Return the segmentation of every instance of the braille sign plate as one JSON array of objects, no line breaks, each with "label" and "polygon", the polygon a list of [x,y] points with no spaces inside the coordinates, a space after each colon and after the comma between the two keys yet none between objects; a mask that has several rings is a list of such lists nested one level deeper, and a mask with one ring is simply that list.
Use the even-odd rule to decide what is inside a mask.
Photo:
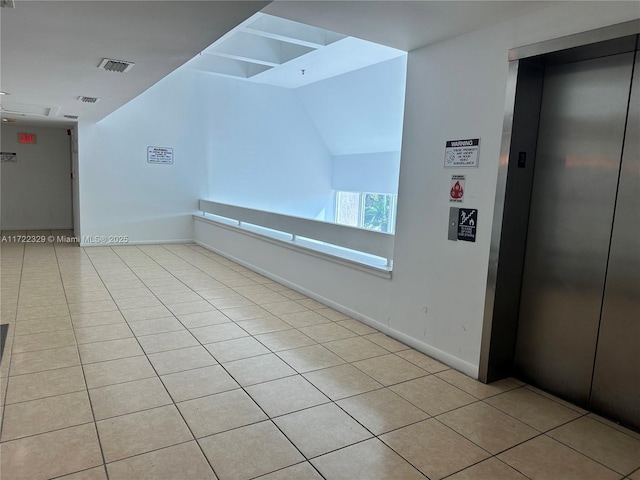
[{"label": "braille sign plate", "polygon": [[147,150],[147,159],[148,163],[157,164],[173,164],[173,149],[165,147],[157,147],[149,146]]},{"label": "braille sign plate", "polygon": [[452,140],[446,142],[444,162],[444,167],[447,168],[472,167],[478,167],[478,161],[479,143],[480,139],[464,139],[462,140]]},{"label": "braille sign plate", "polygon": [[473,242],[476,240],[476,234],[478,211],[477,209],[471,209],[459,208],[458,225],[458,240]]}]

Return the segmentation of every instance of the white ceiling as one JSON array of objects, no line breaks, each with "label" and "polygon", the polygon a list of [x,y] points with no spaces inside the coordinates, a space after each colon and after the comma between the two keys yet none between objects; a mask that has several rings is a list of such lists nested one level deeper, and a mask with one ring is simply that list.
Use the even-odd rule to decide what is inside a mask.
[{"label": "white ceiling", "polygon": [[[407,51],[548,6],[550,2],[504,1],[329,1],[319,0],[261,2],[255,1],[141,1],[84,0],[80,1],[45,0],[15,0],[15,9],[0,8],[0,89],[12,95],[2,96],[3,103],[9,102],[33,105],[55,116],[43,117],[34,116],[18,117],[18,122],[72,125],[62,114],[78,114],[81,121],[96,122],[126,103],[205,49],[266,5],[262,12]],[[134,69],[124,74],[106,72],[97,68],[103,57],[135,62]],[[77,99],[80,95],[100,97],[98,104],[84,104]]]}]

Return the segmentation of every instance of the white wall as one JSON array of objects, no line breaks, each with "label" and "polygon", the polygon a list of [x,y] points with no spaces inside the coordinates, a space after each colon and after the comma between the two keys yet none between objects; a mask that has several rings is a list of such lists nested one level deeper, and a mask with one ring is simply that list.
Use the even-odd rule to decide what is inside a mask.
[{"label": "white wall", "polygon": [[396,194],[398,190],[400,159],[400,150],[391,152],[367,153],[362,154],[338,155],[333,157],[332,185],[335,190]]},{"label": "white wall", "polygon": [[[393,276],[391,281],[355,270],[347,273],[344,266],[263,243],[255,239],[214,227],[196,227],[196,239],[214,244],[219,251],[247,262],[271,275],[285,279],[320,298],[328,299],[344,311],[352,312],[401,339],[472,376],[477,376],[479,360],[492,217],[504,111],[509,49],[638,18],[637,1],[613,5],[609,2],[563,2],[531,14],[414,51],[409,53]],[[447,241],[450,178],[452,173],[467,174],[465,207],[479,209],[477,243]],[[448,139],[481,138],[479,169],[452,170],[443,168],[444,146]]]},{"label": "white wall", "polygon": [[[175,72],[97,124],[79,124],[79,160],[81,232],[82,236],[128,236],[131,242],[156,242],[187,241],[193,238],[193,223],[190,215],[197,210],[197,200],[208,195],[207,172],[206,126],[203,121],[207,106],[201,102],[196,78],[183,72]],[[174,165],[147,164],[147,146],[174,148]]]},{"label": "white wall", "polygon": [[402,136],[402,129],[405,89],[406,55],[296,89],[295,93],[319,132],[331,155],[343,155],[400,151]]},{"label": "white wall", "polygon": [[[18,157],[17,163],[1,163],[1,226],[2,230],[68,229],[72,228],[72,202],[70,173],[71,165],[70,139],[65,129],[7,125],[3,124],[1,128],[1,151],[6,152],[16,152]],[[18,132],[35,133],[37,144],[18,144]]]},{"label": "white wall", "polygon": [[327,213],[332,212],[331,157],[318,132],[291,89],[253,83],[212,75],[200,74],[199,76],[208,108],[206,113],[208,147],[210,151],[209,188],[209,199],[214,201],[309,218],[325,219]]}]

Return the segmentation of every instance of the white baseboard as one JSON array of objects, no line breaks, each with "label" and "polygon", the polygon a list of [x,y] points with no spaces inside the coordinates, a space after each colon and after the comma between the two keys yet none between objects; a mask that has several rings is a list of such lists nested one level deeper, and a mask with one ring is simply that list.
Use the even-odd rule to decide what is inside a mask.
[{"label": "white baseboard", "polygon": [[131,240],[126,243],[83,243],[79,243],[79,246],[84,247],[93,247],[116,246],[122,246],[145,245],[150,245],[173,244],[184,244],[182,243],[192,244],[197,243],[192,239],[180,239],[168,240]]}]

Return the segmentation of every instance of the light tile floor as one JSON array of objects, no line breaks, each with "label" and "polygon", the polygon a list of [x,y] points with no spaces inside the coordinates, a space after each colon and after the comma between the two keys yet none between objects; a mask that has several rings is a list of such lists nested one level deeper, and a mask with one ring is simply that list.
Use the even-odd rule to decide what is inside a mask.
[{"label": "light tile floor", "polygon": [[[234,479],[455,479],[640,479],[640,435],[510,378],[490,385],[481,384],[355,320],[196,245],[159,245],[80,248],[72,243],[1,243],[2,291],[2,324],[8,325],[0,371],[0,457],[0,476],[6,480],[62,478],[81,480],[145,478],[175,480]],[[42,231],[28,234],[45,236],[71,233]]]}]

